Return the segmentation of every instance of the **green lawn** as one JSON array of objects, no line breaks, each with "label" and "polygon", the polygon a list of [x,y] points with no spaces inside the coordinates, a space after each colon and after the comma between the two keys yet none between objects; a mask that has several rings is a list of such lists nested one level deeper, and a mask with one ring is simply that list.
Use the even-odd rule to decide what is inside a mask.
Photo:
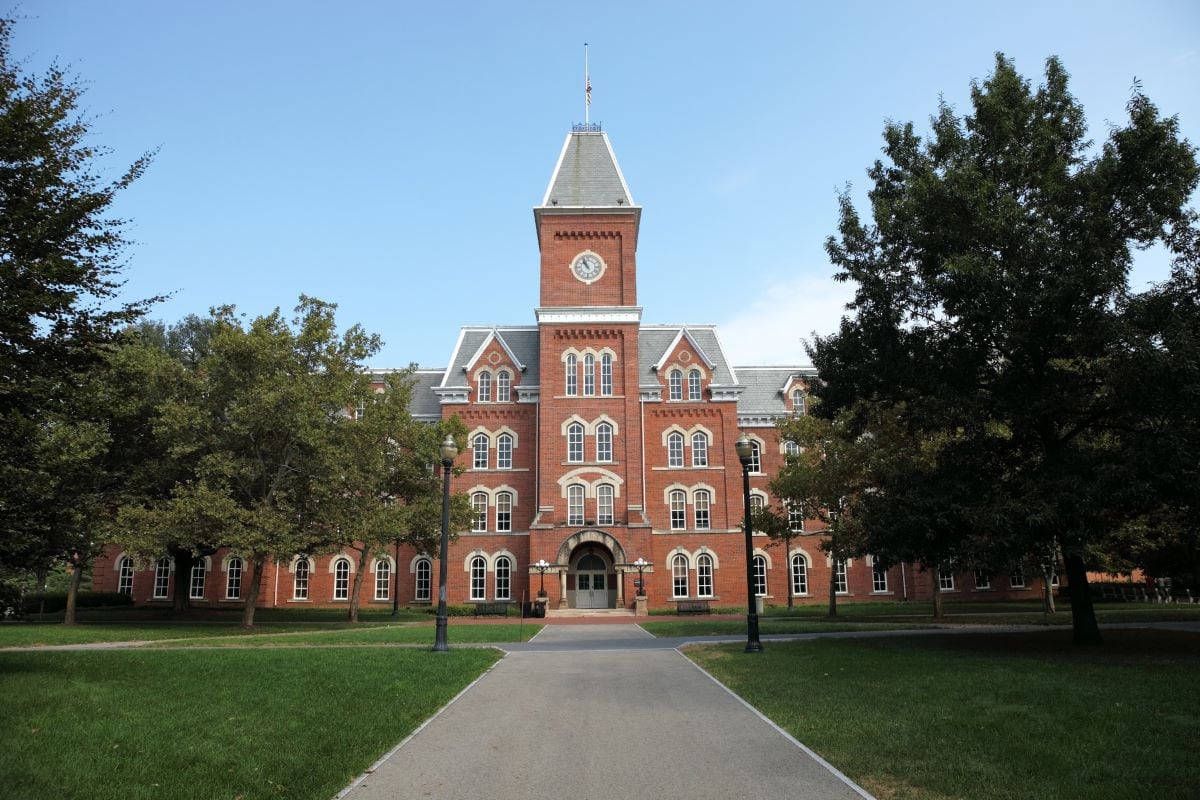
[{"label": "green lawn", "polygon": [[[782,618],[760,617],[760,635],[903,629],[915,629],[931,626],[913,622],[896,623],[823,621],[811,618]],[[737,620],[703,617],[699,618],[644,622],[641,627],[656,637],[723,636],[746,635],[747,627],[745,620]]]},{"label": "green lawn", "polygon": [[359,623],[358,627],[345,623],[263,623],[246,632],[235,623],[212,623],[208,622],[186,623],[100,623],[96,622],[67,626],[59,624],[27,623],[0,623],[0,647],[79,644],[84,643],[243,636],[304,631],[322,631],[363,628],[381,625],[385,623]]},{"label": "green lawn", "polygon": [[831,640],[768,644],[763,655],[747,656],[738,645],[710,645],[688,649],[687,654],[740,695],[882,800],[922,798],[1126,800],[1143,794],[1162,800],[1200,797],[1200,776],[1195,767],[1200,730],[1200,635],[1162,631],[1105,631],[1106,644],[1097,648],[1073,648],[1067,631],[1038,631],[1029,633],[915,637],[911,639]]},{"label": "green lawn", "polygon": [[[434,645],[435,627],[428,625],[374,626],[348,630],[309,631],[292,633],[194,639],[182,642],[160,642],[153,647],[208,647],[212,646],[233,647],[278,647],[320,645],[375,645],[383,643],[422,644]],[[515,623],[483,624],[457,623],[451,619],[447,631],[448,643],[493,643],[527,641],[543,628],[541,624],[526,623],[522,625]]]},{"label": "green lawn", "polygon": [[497,660],[499,652],[484,648],[465,648],[437,654],[423,650],[376,648],[364,649],[173,651],[106,651],[55,653],[0,653],[0,690],[4,698],[4,720],[0,730],[0,792],[13,800],[52,798],[97,800],[307,798],[327,800]]}]

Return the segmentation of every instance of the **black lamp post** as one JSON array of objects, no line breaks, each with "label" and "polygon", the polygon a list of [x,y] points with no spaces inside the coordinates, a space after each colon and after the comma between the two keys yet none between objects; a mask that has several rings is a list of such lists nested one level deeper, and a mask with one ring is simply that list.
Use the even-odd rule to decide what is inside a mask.
[{"label": "black lamp post", "polygon": [[458,453],[458,449],[451,435],[447,435],[441,446],[440,451],[443,468],[443,498],[441,528],[439,584],[439,597],[436,621],[436,633],[434,651],[439,652],[448,651],[447,636],[448,617],[447,612],[447,564],[448,552],[450,491],[449,484],[451,468]]},{"label": "black lamp post", "polygon": [[548,597],[544,587],[544,574],[551,565],[543,559],[541,559],[533,565],[540,572],[540,588],[538,594],[538,598],[543,598]]},{"label": "black lamp post", "polygon": [[753,443],[744,432],[736,442],[735,447],[743,472],[743,493],[745,525],[746,566],[748,601],[746,653],[761,653],[763,648],[759,638],[759,624],[756,605],[753,563],[752,524],[752,515],[749,474],[754,452]]},{"label": "black lamp post", "polygon": [[645,596],[646,594],[644,586],[643,574],[646,567],[649,566],[649,562],[647,562],[640,556],[632,565],[638,569],[638,582],[636,596]]}]

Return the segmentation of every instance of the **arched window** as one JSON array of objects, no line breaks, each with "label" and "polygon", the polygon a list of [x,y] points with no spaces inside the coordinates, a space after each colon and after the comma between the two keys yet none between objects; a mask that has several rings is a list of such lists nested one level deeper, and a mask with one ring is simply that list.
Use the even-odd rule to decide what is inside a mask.
[{"label": "arched window", "polygon": [[700,597],[713,597],[713,562],[711,556],[702,553],[697,559],[697,595]]},{"label": "arched window", "polygon": [[688,597],[688,562],[686,556],[679,554],[672,558],[672,576],[673,592],[672,596],[675,598],[684,598]]},{"label": "arched window", "polygon": [[682,434],[677,432],[673,432],[668,435],[667,441],[668,451],[668,467],[683,467],[684,463],[683,457],[684,443],[684,438]]},{"label": "arched window", "polygon": [[806,400],[804,392],[800,389],[794,389],[792,392],[792,402],[794,414],[798,416],[806,414]]},{"label": "arched window", "polygon": [[427,602],[431,600],[431,586],[432,564],[431,560],[425,556],[417,560],[415,566],[415,591],[414,598],[416,601]]},{"label": "arched window", "polygon": [[206,571],[206,563],[204,558],[198,558],[193,564],[190,577],[189,594],[189,598],[194,599],[204,599]]},{"label": "arched window", "polygon": [[577,357],[573,354],[568,354],[565,361],[565,396],[576,396],[578,393],[578,364]]},{"label": "arched window", "polygon": [[595,438],[596,450],[596,460],[599,462],[611,462],[613,459],[613,426],[607,423],[601,423],[596,428]]},{"label": "arched window", "polygon": [[334,564],[334,581],[333,600],[348,600],[349,588],[350,562],[344,558],[338,558]]},{"label": "arched window", "polygon": [[501,556],[496,559],[495,566],[495,594],[494,599],[499,600],[506,600],[510,599],[511,593],[511,562],[509,558],[505,556]]},{"label": "arched window", "polygon": [[583,395],[592,397],[595,393],[595,357],[590,353],[584,356],[583,365]]},{"label": "arched window", "polygon": [[489,439],[486,433],[478,433],[473,440],[473,467],[476,469],[487,469],[489,461]]},{"label": "arched window", "polygon": [[470,599],[473,601],[480,601],[486,599],[486,560],[481,556],[475,556],[470,563]]},{"label": "arched window", "polygon": [[567,434],[567,460],[571,463],[581,463],[584,459],[584,426],[578,422],[569,424]]},{"label": "arched window", "polygon": [[584,488],[582,485],[574,484],[569,486],[567,490],[568,500],[568,504],[567,525],[584,525]]},{"label": "arched window", "polygon": [[695,526],[697,530],[706,530],[710,528],[711,522],[710,512],[711,498],[709,492],[705,490],[699,490],[694,493],[693,501],[694,507]]},{"label": "arched window", "polygon": [[767,592],[767,565],[766,558],[761,555],[755,555],[753,559],[754,587],[755,596],[762,597],[766,596]]},{"label": "arched window", "polygon": [[842,594],[848,593],[848,565],[846,559],[836,559],[834,562],[834,570],[835,592]]},{"label": "arched window", "polygon": [[786,455],[794,457],[800,455],[801,449],[799,445],[795,442],[787,439],[784,443],[784,450]]},{"label": "arched window", "polygon": [[477,492],[472,494],[472,508],[473,512],[472,523],[472,532],[483,532],[487,531],[487,519],[488,495],[484,492]]},{"label": "arched window", "polygon": [[763,510],[765,506],[765,498],[759,494],[751,494],[750,501],[751,510],[755,512]]},{"label": "arched window", "polygon": [[600,395],[605,396],[611,396],[613,393],[613,356],[607,352],[601,355]]},{"label": "arched window", "polygon": [[670,506],[670,526],[672,530],[682,530],[686,528],[686,496],[684,491],[680,490],[674,490],[669,494]]},{"label": "arched window", "polygon": [[807,562],[803,554],[796,553],[791,557],[791,590],[793,595],[808,595],[808,587]]},{"label": "arched window", "polygon": [[597,525],[612,525],[614,520],[614,490],[613,486],[606,484],[601,484],[596,488],[597,504]]},{"label": "arched window", "polygon": [[698,370],[694,369],[689,371],[688,376],[688,399],[691,401],[698,401],[702,399],[701,390],[701,375]]},{"label": "arched window", "polygon": [[702,432],[697,432],[692,435],[691,441],[692,453],[692,467],[706,467],[708,464],[708,435]]},{"label": "arched window", "polygon": [[134,571],[132,558],[127,556],[121,558],[118,564],[118,593],[129,595],[132,594],[133,584],[133,577]]},{"label": "arched window", "polygon": [[502,370],[496,373],[496,402],[501,402],[506,403],[511,401],[511,377],[509,371]]},{"label": "arched window", "polygon": [[670,371],[668,376],[669,396],[669,400],[674,401],[682,400],[683,396],[682,389],[682,374],[678,369]]},{"label": "arched window", "polygon": [[513,438],[511,434],[504,433],[499,436],[497,442],[497,469],[512,469],[513,444]]},{"label": "arched window", "polygon": [[761,447],[759,442],[752,440],[751,441],[752,452],[749,467],[749,471],[752,473],[761,473]]},{"label": "arched window", "polygon": [[169,556],[163,556],[156,562],[155,571],[155,579],[153,593],[153,599],[166,599],[169,595],[169,586],[172,561]]},{"label": "arched window", "polygon": [[375,600],[386,600],[390,599],[391,582],[391,567],[390,562],[384,559],[377,559],[374,565],[375,573]]},{"label": "arched window", "polygon": [[512,528],[512,494],[508,492],[501,492],[496,495],[496,528],[497,532],[510,532]]},{"label": "arched window", "polygon": [[243,566],[243,560],[239,557],[233,557],[227,563],[226,599],[235,600],[241,598],[241,589]]},{"label": "arched window", "polygon": [[310,567],[307,558],[300,558],[295,565],[293,599],[300,600],[307,600],[309,595],[309,577]]},{"label": "arched window", "polygon": [[486,372],[481,372],[477,378],[478,387],[477,402],[491,402],[492,398],[492,377],[490,373]]}]

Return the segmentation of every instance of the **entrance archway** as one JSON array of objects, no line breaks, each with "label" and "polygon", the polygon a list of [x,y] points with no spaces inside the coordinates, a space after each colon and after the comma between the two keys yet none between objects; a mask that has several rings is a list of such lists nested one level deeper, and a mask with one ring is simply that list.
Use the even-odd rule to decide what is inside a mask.
[{"label": "entrance archway", "polygon": [[560,579],[560,607],[602,609],[623,607],[623,575],[617,569],[625,569],[625,550],[617,539],[602,530],[582,530],[562,541],[556,556]]},{"label": "entrance archway", "polygon": [[602,556],[589,548],[574,560],[573,569],[569,572],[568,579],[573,575],[575,587],[572,606],[581,609],[596,609],[611,608],[615,599],[615,588],[609,588],[615,578],[611,564]]}]

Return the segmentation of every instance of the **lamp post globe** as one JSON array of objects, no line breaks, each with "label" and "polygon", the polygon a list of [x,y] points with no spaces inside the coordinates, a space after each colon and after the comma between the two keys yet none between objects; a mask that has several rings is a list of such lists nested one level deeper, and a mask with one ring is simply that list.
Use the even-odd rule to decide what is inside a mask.
[{"label": "lamp post globe", "polygon": [[543,559],[539,559],[533,566],[539,570],[540,576],[540,588],[538,594],[539,599],[547,596],[544,586],[544,576],[546,571],[551,565]]},{"label": "lamp post globe", "polygon": [[643,575],[646,567],[649,566],[649,562],[647,562],[640,556],[632,565],[638,569],[638,575],[637,596],[645,596],[646,592],[645,591]]},{"label": "lamp post globe", "polygon": [[447,567],[449,528],[450,480],[451,469],[458,454],[458,449],[452,436],[447,435],[440,448],[441,461],[443,468],[443,496],[440,547],[439,593],[434,651],[439,652],[448,651],[447,634],[448,617],[447,610]]},{"label": "lamp post globe", "polygon": [[746,653],[760,653],[763,649],[759,636],[759,624],[755,591],[753,559],[752,526],[752,513],[749,475],[754,453],[754,444],[744,432],[735,443],[735,449],[743,470],[743,492],[747,587],[748,600]]}]

